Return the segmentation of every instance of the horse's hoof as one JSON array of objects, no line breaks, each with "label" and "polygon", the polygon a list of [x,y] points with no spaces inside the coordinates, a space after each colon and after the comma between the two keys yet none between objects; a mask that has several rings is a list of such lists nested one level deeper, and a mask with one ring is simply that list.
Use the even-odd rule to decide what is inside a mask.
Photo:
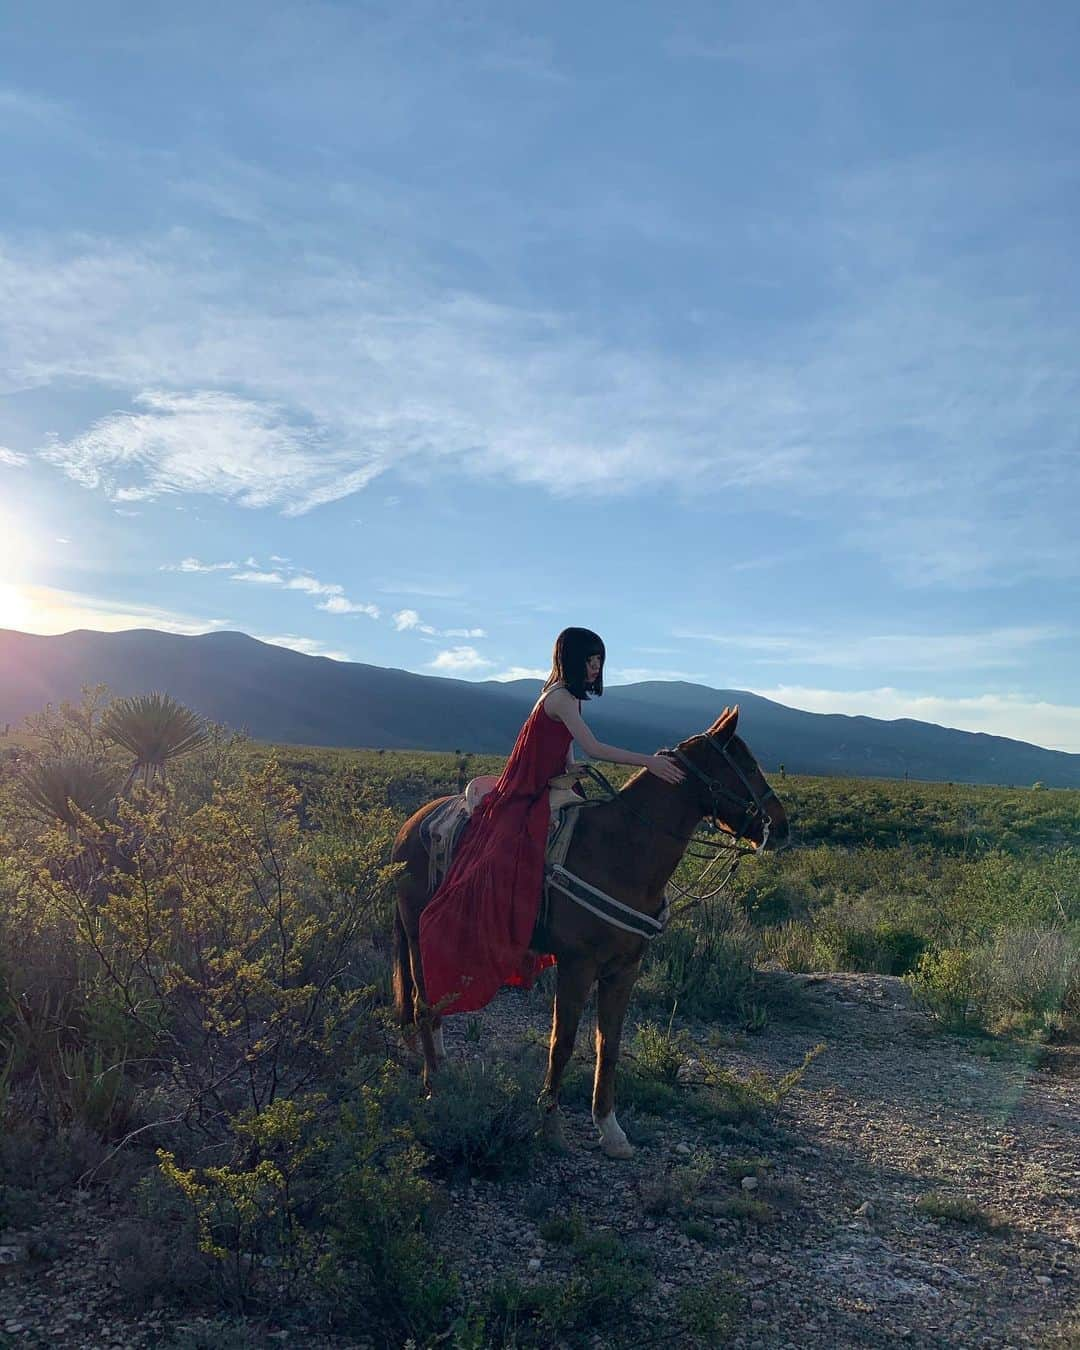
[{"label": "horse's hoof", "polygon": [[614,1111],[607,1116],[601,1118],[593,1117],[600,1136],[600,1146],[606,1156],[616,1159],[628,1159],[633,1156],[634,1150],[617,1120]]}]

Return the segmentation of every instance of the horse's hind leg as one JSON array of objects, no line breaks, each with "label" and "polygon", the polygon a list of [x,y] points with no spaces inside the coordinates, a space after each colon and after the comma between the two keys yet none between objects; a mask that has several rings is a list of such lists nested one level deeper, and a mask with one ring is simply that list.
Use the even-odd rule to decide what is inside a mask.
[{"label": "horse's hind leg", "polygon": [[615,1071],[618,1058],[624,1021],[630,995],[638,973],[639,962],[635,962],[599,979],[597,1002],[596,1065],[592,1111],[594,1122],[599,1130],[602,1150],[609,1157],[623,1159],[631,1157],[634,1151],[618,1122],[615,1113]]},{"label": "horse's hind leg", "polygon": [[409,934],[409,952],[413,986],[415,1024],[419,1033],[424,1059],[424,1084],[430,1089],[434,1076],[445,1061],[441,1016],[432,1013],[427,1003],[421,956],[418,937]]},{"label": "horse's hind leg", "polygon": [[557,968],[557,983],[547,1072],[540,1100],[544,1111],[544,1134],[552,1143],[563,1143],[561,1120],[558,1113],[560,1087],[564,1071],[573,1051],[578,1027],[584,1005],[595,979],[595,966],[589,961],[568,959],[559,961]]}]

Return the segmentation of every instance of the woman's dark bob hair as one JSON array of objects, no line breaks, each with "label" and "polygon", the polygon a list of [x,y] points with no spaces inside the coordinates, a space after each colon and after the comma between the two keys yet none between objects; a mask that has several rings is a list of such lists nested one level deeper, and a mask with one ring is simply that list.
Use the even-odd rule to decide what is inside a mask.
[{"label": "woman's dark bob hair", "polygon": [[595,681],[586,683],[586,662],[592,655],[600,655],[602,663],[607,657],[603,641],[594,631],[577,627],[568,627],[558,635],[554,647],[551,672],[543,686],[544,690],[561,681],[565,683],[570,693],[578,699],[587,699],[590,694],[600,696],[603,692],[603,664]]}]

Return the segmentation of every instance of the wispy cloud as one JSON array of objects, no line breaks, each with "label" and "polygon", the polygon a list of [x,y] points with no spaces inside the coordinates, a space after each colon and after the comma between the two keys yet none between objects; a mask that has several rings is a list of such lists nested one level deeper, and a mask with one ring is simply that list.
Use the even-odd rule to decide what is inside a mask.
[{"label": "wispy cloud", "polygon": [[376,589],[380,594],[420,596],[426,598],[451,600],[460,598],[464,591],[463,586],[412,579],[410,580],[395,580],[379,584]]},{"label": "wispy cloud", "polygon": [[377,605],[364,602],[354,602],[341,595],[334,595],[315,606],[319,609],[331,614],[363,614],[376,620],[380,617],[381,611]]},{"label": "wispy cloud", "polygon": [[963,633],[921,633],[871,634],[854,638],[845,633],[744,633],[734,631],[720,634],[677,628],[674,635],[687,641],[702,641],[748,654],[754,660],[763,665],[800,663],[856,670],[948,671],[1014,667],[1025,662],[1037,647],[1071,636],[1071,630],[1056,625],[1023,625]]},{"label": "wispy cloud", "polygon": [[0,445],[0,464],[9,467],[20,467],[25,465],[28,461],[28,457],[25,455]]},{"label": "wispy cloud", "polygon": [[195,635],[233,626],[231,620],[218,618],[204,619],[170,609],[42,586],[13,584],[0,586],[0,627],[9,627],[34,634],[51,635],[82,629],[111,632],[140,628],[149,628],[178,634]]},{"label": "wispy cloud", "polygon": [[701,682],[708,678],[704,673],[667,668],[623,667],[613,667],[604,671],[605,683],[613,686],[642,681],[670,681]]},{"label": "wispy cloud", "polygon": [[967,697],[944,697],[914,693],[890,687],[855,691],[844,691],[783,685],[755,691],[779,703],[813,712],[861,715],[889,720],[909,718],[958,729],[1006,737],[1073,753],[1080,753],[1080,707],[1032,699],[1021,694],[986,694]]},{"label": "wispy cloud", "polygon": [[381,608],[376,604],[354,601],[347,597],[341,584],[322,581],[309,573],[292,567],[281,555],[272,555],[278,566],[272,569],[263,568],[255,557],[249,557],[241,570],[236,570],[237,564],[233,562],[204,563],[195,558],[187,558],[176,564],[163,564],[162,570],[190,573],[207,573],[230,571],[230,580],[258,586],[276,586],[319,598],[316,608],[332,615],[364,615],[377,620],[381,615]]},{"label": "wispy cloud", "polygon": [[227,393],[204,390],[176,393],[157,390],[137,393],[132,402],[143,411],[110,414],[80,436],[46,445],[39,454],[86,487],[101,489],[115,501],[152,500],[165,494],[184,493],[209,494],[251,508],[278,506],[286,516],[300,513],[364,487],[380,470],[376,464],[354,467],[355,456],[345,457],[325,445],[326,429],[306,424],[278,406]]},{"label": "wispy cloud", "polygon": [[481,656],[474,647],[465,645],[440,651],[434,659],[428,663],[429,668],[445,675],[465,675],[492,668],[494,662]]},{"label": "wispy cloud", "polygon": [[483,638],[487,636],[486,632],[482,627],[439,629],[422,621],[418,612],[411,609],[403,609],[392,615],[397,632],[412,631],[427,635],[462,638]]},{"label": "wispy cloud", "polygon": [[230,580],[260,585],[285,585],[285,579],[279,572],[248,570],[233,573]]},{"label": "wispy cloud", "polygon": [[[732,494],[776,512],[832,518],[843,508],[842,542],[876,556],[908,586],[962,586],[1078,571],[1070,518],[1059,508],[1080,486],[1074,440],[1077,320],[1067,306],[1049,306],[1069,257],[1057,237],[1018,249],[1007,215],[997,230],[979,212],[1045,201],[1075,173],[1071,155],[969,152],[952,142],[936,155],[874,155],[874,169],[836,172],[825,158],[809,217],[763,213],[733,196],[730,229],[772,240],[773,248],[721,255],[754,263],[781,290],[785,262],[821,283],[792,287],[790,312],[761,318],[757,341],[743,341],[736,288],[706,286],[679,343],[639,322],[637,294],[613,320],[572,299],[531,301],[524,287],[496,289],[497,268],[447,268],[441,237],[461,207],[365,177],[319,182],[318,247],[267,253],[204,234],[205,222],[131,243],[103,243],[81,233],[0,253],[0,346],[13,388],[82,383],[125,392],[127,407],[43,448],[44,455],[76,480],[121,502],[200,492],[253,508],[300,514],[362,489],[398,465],[423,478],[448,471],[538,487],[554,495],[610,497],[661,490],[699,502]],[[312,234],[292,174],[225,160],[208,146],[198,159],[154,160],[153,183],[185,211],[204,200],[274,244]],[[779,74],[848,43],[847,29],[806,21],[792,31],[786,11],[726,30],[686,21],[668,43],[668,55],[716,58]],[[499,32],[466,65],[550,77],[556,48],[535,37]],[[375,60],[368,73],[401,133],[412,129],[418,86]],[[625,183],[588,182],[581,211],[602,238],[623,227]],[[335,211],[353,211],[368,198],[364,251],[336,232]],[[469,241],[478,254],[534,209],[532,198]],[[670,245],[680,211],[648,221],[648,230]],[[573,217],[553,221],[557,240],[573,230]],[[410,43],[393,39],[394,60],[404,59]]]},{"label": "wispy cloud", "polygon": [[312,656],[320,656],[337,661],[349,662],[353,659],[347,652],[330,647],[321,640],[295,635],[273,635],[253,634],[259,641],[284,647],[302,654]]},{"label": "wispy cloud", "polygon": [[205,563],[194,557],[188,557],[175,564],[167,563],[161,565],[160,570],[187,573],[210,573],[218,571],[235,571],[239,565],[234,561],[229,561],[214,563]]},{"label": "wispy cloud", "polygon": [[492,681],[505,682],[528,679],[533,680],[546,680],[549,671],[539,668],[532,668],[520,666],[514,666],[489,676]]}]

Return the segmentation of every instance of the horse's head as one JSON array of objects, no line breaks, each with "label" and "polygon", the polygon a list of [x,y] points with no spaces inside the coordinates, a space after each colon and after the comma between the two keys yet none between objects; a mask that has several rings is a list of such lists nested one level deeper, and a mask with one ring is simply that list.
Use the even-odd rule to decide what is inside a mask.
[{"label": "horse's head", "polygon": [[707,730],[680,743],[674,754],[686,771],[689,787],[696,792],[703,815],[711,818],[721,828],[739,838],[744,838],[758,848],[778,849],[788,844],[789,826],[784,808],[766,780],[748,747],[736,733],[738,706],[725,710]]}]

